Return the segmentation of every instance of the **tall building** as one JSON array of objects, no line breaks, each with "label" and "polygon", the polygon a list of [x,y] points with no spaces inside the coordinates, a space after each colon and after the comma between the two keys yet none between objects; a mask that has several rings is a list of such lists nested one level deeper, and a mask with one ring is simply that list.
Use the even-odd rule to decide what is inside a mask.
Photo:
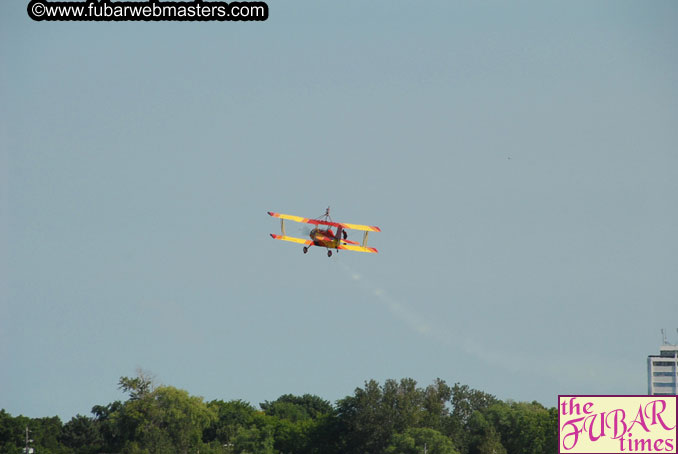
[{"label": "tall building", "polygon": [[659,355],[649,355],[647,359],[648,375],[648,395],[678,395],[678,346],[670,345],[661,345]]}]

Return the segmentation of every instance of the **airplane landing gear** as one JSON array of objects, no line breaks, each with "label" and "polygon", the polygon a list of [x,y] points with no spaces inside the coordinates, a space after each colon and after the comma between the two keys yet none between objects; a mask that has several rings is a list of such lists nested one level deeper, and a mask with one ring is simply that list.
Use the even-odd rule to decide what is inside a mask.
[{"label": "airplane landing gear", "polygon": [[303,247],[303,252],[305,255],[308,251],[308,247],[304,246],[306,247]]},{"label": "airplane landing gear", "polygon": [[331,257],[332,255],[332,251],[330,250],[329,249],[327,253],[328,257]]}]

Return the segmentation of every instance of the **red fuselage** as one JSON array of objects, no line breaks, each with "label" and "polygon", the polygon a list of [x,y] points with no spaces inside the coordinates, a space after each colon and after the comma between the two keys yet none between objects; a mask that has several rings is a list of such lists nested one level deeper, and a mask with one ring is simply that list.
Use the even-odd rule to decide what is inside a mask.
[{"label": "red fuselage", "polygon": [[313,241],[315,245],[324,247],[329,248],[336,248],[339,244],[340,238],[333,233],[331,229],[324,230],[315,228],[311,231],[309,236]]}]

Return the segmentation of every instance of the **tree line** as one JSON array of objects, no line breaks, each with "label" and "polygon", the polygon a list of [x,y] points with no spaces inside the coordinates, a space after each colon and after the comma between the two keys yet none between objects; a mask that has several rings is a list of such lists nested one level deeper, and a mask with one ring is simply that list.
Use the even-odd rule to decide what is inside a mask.
[{"label": "tree line", "polygon": [[450,386],[440,379],[425,387],[419,387],[414,379],[387,380],[382,384],[371,380],[334,404],[315,395],[284,395],[273,401],[260,403],[258,408],[242,400],[214,400],[208,401],[171,386],[156,386],[148,374],[140,373],[135,377],[120,377],[119,387],[128,396],[127,400],[93,406],[91,416],[77,415],[64,424],[58,417],[31,418],[11,415],[0,409],[0,453],[17,454],[24,452],[27,426],[35,454],[298,454],[540,454],[557,452],[557,408],[546,408],[538,403],[503,401],[490,394],[458,384]]}]

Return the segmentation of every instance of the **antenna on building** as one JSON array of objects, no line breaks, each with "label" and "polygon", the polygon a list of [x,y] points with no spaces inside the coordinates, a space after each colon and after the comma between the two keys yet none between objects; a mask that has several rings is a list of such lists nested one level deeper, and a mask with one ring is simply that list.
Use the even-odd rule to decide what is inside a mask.
[{"label": "antenna on building", "polygon": [[663,340],[663,344],[661,345],[666,345],[668,344],[666,335],[664,327],[660,330],[662,335]]}]

